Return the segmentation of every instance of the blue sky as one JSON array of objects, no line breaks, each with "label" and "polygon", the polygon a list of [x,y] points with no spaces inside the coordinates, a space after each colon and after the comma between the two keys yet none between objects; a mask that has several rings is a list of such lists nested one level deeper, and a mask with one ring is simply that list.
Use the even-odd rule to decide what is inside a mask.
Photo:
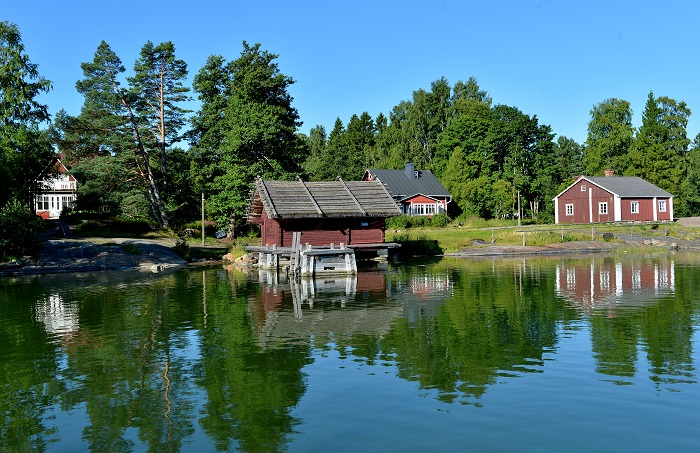
[{"label": "blue sky", "polygon": [[84,99],[75,91],[75,82],[82,78],[80,62],[91,61],[101,39],[110,44],[130,73],[141,47],[147,42],[173,41],[178,57],[188,62],[191,80],[209,55],[218,54],[231,61],[240,55],[243,39],[277,55],[280,70],[297,81],[290,90],[303,123],[302,133],[319,124],[329,132],[338,116],[346,125],[351,115],[367,111],[370,115],[385,114],[419,88],[429,89],[431,82],[443,76],[451,83],[474,76],[497,104],[511,105],[551,126],[554,133],[584,142],[592,105],[614,96],[631,102],[634,126],[638,128],[649,91],[685,102],[694,112],[687,127],[690,139],[700,132],[700,49],[696,23],[700,13],[700,1],[550,1],[546,0],[434,1],[246,1],[153,2],[126,0],[115,2],[37,0],[4,2],[0,18],[19,25],[27,53],[42,75],[53,82],[53,91],[40,99],[54,113],[62,108],[77,115]]}]

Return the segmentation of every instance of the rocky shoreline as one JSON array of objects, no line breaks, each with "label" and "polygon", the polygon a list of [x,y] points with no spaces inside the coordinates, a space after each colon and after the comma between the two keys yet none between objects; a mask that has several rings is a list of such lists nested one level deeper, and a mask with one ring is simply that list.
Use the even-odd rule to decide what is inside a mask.
[{"label": "rocky shoreline", "polygon": [[173,252],[170,247],[151,240],[117,239],[111,239],[98,243],[87,240],[63,240],[46,240],[41,250],[35,257],[26,257],[21,260],[0,264],[0,276],[33,275],[37,274],[90,272],[134,270],[155,273],[182,268],[186,266],[187,262]]},{"label": "rocky shoreline", "polygon": [[[13,276],[64,273],[84,273],[110,271],[136,271],[152,273],[158,273],[175,270],[190,266],[218,264],[230,261],[233,266],[248,267],[254,265],[254,259],[247,260],[244,256],[234,261],[230,256],[214,261],[208,260],[189,263],[173,252],[172,245],[163,240],[110,238],[88,238],[86,239],[53,239],[45,241],[41,250],[35,257],[26,257],[19,261],[0,264],[0,276]],[[485,257],[607,253],[622,249],[650,247],[661,250],[700,250],[700,241],[685,241],[670,237],[651,239],[636,235],[618,235],[613,242],[590,241],[565,242],[538,246],[499,245],[481,242],[457,252],[445,255],[456,257]]]}]

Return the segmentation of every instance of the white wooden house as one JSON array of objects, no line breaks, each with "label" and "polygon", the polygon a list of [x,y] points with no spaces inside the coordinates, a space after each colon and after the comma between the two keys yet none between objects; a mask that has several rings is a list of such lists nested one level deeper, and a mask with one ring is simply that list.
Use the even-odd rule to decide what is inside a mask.
[{"label": "white wooden house", "polygon": [[61,213],[64,209],[72,207],[76,199],[77,189],[77,181],[72,175],[68,174],[68,170],[62,162],[60,158],[56,158],[55,171],[47,178],[41,182],[41,189],[36,198],[36,214],[45,219],[50,219],[59,218]]}]

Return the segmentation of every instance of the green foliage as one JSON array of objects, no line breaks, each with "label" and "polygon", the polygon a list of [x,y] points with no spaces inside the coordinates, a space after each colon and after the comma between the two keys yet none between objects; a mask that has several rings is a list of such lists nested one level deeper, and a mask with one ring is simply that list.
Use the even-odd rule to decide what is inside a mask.
[{"label": "green foliage", "polygon": [[172,247],[172,250],[179,256],[185,260],[189,260],[191,252],[190,246],[186,238],[181,234],[177,238],[175,246]]},{"label": "green foliage", "polygon": [[634,143],[629,153],[630,167],[627,173],[633,175],[638,176],[672,193],[680,188],[683,181],[688,148],[690,141],[687,137],[686,128],[691,111],[684,102],[678,102],[667,97],[655,97],[650,91],[643,115],[642,123]]},{"label": "green foliage", "polygon": [[434,228],[445,228],[451,221],[450,217],[445,213],[440,213],[432,216],[412,216],[403,214],[399,216],[387,218],[385,223],[387,229],[392,229],[399,230],[409,228],[419,228],[423,227]]},{"label": "green foliage", "polygon": [[584,147],[572,139],[560,135],[557,139],[555,151],[556,153],[556,167],[560,172],[562,182],[567,182],[576,177],[584,174],[583,156],[584,152]]},{"label": "green foliage", "polygon": [[445,213],[439,213],[434,215],[430,219],[431,227],[436,228],[443,228],[447,226],[451,221],[450,217]]},{"label": "green foliage", "polygon": [[[179,179],[170,175],[168,145],[180,139],[186,111],[178,105],[188,100],[187,89],[182,84],[188,73],[185,62],[174,57],[175,47],[170,41],[154,46],[150,41],[144,45],[134,67],[134,76],[127,78],[128,86],[122,88],[122,74],[126,71],[121,61],[106,42],[102,41],[96,50],[93,61],[80,64],[85,78],[76,83],[76,88],[85,98],[79,117],[72,117],[62,112],[56,118],[57,139],[60,148],[75,165],[72,171],[81,176],[78,197],[83,209],[122,215],[126,200],[132,215],[152,217],[161,227],[170,227],[170,213],[179,214],[177,207],[182,203],[177,199],[170,199],[169,183]],[[175,167],[176,171],[189,172],[189,164],[184,169]]]},{"label": "green foliage", "polygon": [[605,169],[613,169],[620,173],[624,172],[628,165],[628,154],[633,141],[632,112],[629,102],[614,98],[610,98],[594,106],[590,113],[591,119],[588,125],[588,134],[584,156],[585,171],[587,175],[601,175]]},{"label": "green foliage", "polygon": [[440,246],[438,241],[434,239],[430,239],[424,235],[413,236],[407,233],[402,233],[394,236],[392,241],[402,245],[398,251],[399,257],[403,259],[413,256],[434,256],[443,254],[443,250]]},{"label": "green foliage", "polygon": [[687,156],[687,169],[685,177],[677,194],[679,196],[674,201],[674,213],[679,216],[695,216],[700,215],[700,133],[693,140],[691,148]]},{"label": "green foliage", "polygon": [[[195,90],[203,104],[201,112],[194,117],[193,124],[192,142],[195,163],[202,165],[194,172],[194,178],[208,197],[210,213],[215,217],[220,228],[226,228],[233,216],[238,222],[242,220],[255,177],[260,176],[267,179],[290,179],[301,173],[301,165],[308,152],[306,141],[296,134],[296,128],[301,125],[297,110],[291,106],[292,99],[288,92],[289,86],[294,83],[293,79],[282,74],[274,61],[278,56],[261,49],[260,43],[251,46],[244,42],[241,57],[227,64],[222,57],[211,57],[195,78]],[[216,169],[212,176],[207,175],[207,170]]]},{"label": "green foliage", "polygon": [[[115,216],[91,216],[80,221],[76,227],[75,233],[79,235],[99,236],[108,237],[120,237],[129,236],[127,237],[142,236],[153,231],[151,226],[146,220],[132,219]],[[81,217],[81,213],[77,213],[73,215],[71,220],[75,221]]]},{"label": "green foliage", "polygon": [[44,221],[39,217],[28,211],[26,207],[16,200],[10,200],[0,211],[0,260],[4,261],[11,257],[17,258],[35,253],[39,247],[38,235],[45,227]]},{"label": "green foliage", "polygon": [[3,20],[0,24],[0,165],[3,170],[3,181],[0,187],[0,208],[13,199],[18,199],[29,205],[34,193],[38,190],[38,178],[51,163],[54,156],[46,133],[39,130],[41,124],[49,121],[48,107],[38,102],[36,98],[51,89],[51,82],[40,76],[36,64],[31,63],[24,51],[24,47],[18,27]]}]

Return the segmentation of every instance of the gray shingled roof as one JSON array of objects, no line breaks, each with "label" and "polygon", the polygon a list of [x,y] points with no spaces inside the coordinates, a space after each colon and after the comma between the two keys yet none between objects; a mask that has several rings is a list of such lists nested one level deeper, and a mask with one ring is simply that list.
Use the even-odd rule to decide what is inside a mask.
[{"label": "gray shingled roof", "polygon": [[402,199],[419,194],[431,197],[451,197],[451,195],[430,171],[426,170],[420,170],[420,178],[412,178],[408,177],[405,170],[392,170],[368,169],[370,176],[379,180],[384,183],[391,194],[398,199]]},{"label": "gray shingled roof", "polygon": [[602,177],[584,176],[588,181],[605,189],[621,197],[672,197],[673,195],[641,178],[637,177],[622,176]]},{"label": "gray shingled roof", "polygon": [[389,217],[401,214],[399,207],[380,181],[354,181],[304,182],[300,180],[292,181],[264,181],[259,178],[255,182],[255,186],[251,204],[248,210],[248,221],[255,223],[255,218],[260,218],[264,208],[269,218],[310,218],[333,217]]}]

